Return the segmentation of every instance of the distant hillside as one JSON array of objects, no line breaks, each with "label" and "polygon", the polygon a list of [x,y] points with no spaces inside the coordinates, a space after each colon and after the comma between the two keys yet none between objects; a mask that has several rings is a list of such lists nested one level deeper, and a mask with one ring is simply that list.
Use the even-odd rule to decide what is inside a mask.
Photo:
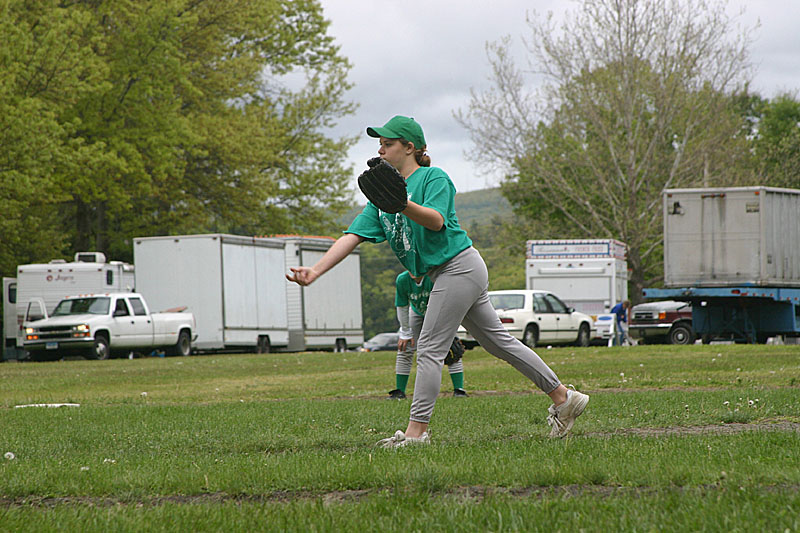
[{"label": "distant hillside", "polygon": [[502,196],[499,188],[491,188],[461,193],[457,193],[455,198],[456,210],[460,225],[465,228],[470,228],[475,223],[480,224],[487,223],[495,217],[503,219],[511,216],[512,210],[510,205],[506,198]]},{"label": "distant hillside", "polygon": [[[456,210],[460,225],[465,228],[469,228],[475,223],[486,223],[496,216],[502,218],[510,217],[512,212],[509,202],[502,196],[499,188],[491,188],[461,193],[457,193],[455,198]],[[363,209],[364,205],[356,205],[347,213],[340,218],[341,226],[348,226],[352,221]]]}]

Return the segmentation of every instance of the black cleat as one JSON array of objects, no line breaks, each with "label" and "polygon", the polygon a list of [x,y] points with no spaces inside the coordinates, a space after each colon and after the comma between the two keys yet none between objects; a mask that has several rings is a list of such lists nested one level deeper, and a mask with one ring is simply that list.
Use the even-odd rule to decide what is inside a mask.
[{"label": "black cleat", "polygon": [[406,394],[402,390],[398,389],[394,389],[388,393],[389,395],[388,399],[401,400],[406,398]]},{"label": "black cleat", "polygon": [[453,396],[456,397],[460,397],[464,398],[468,397],[468,396],[467,392],[463,389],[459,388],[460,389],[454,389]]}]

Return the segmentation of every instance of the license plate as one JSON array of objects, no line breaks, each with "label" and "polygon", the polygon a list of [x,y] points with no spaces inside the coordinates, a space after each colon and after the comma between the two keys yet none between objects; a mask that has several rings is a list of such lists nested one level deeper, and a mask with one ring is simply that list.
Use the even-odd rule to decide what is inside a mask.
[{"label": "license plate", "polygon": [[47,350],[56,349],[58,348],[58,343],[56,342],[47,342],[45,346]]}]

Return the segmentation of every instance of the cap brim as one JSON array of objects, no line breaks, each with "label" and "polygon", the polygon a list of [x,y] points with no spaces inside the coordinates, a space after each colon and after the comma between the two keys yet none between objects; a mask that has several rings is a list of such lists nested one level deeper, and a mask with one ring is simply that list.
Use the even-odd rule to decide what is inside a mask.
[{"label": "cap brim", "polygon": [[374,128],[369,126],[366,130],[368,136],[376,138],[382,137],[389,138],[400,138],[397,134],[386,128],[382,127],[378,127]]}]

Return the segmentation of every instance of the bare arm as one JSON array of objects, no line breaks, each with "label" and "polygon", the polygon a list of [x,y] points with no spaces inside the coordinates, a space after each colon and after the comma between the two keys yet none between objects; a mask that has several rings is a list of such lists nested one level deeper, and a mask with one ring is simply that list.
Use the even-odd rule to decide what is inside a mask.
[{"label": "bare arm", "polygon": [[359,244],[365,240],[363,237],[354,234],[348,233],[339,238],[323,256],[313,267],[291,267],[292,274],[287,274],[286,279],[302,286],[306,286],[311,284],[316,279],[340,262],[356,248]]},{"label": "bare arm", "polygon": [[437,211],[431,208],[425,207],[409,200],[407,208],[401,213],[417,223],[433,231],[438,231],[443,228],[444,223],[443,216]]}]

